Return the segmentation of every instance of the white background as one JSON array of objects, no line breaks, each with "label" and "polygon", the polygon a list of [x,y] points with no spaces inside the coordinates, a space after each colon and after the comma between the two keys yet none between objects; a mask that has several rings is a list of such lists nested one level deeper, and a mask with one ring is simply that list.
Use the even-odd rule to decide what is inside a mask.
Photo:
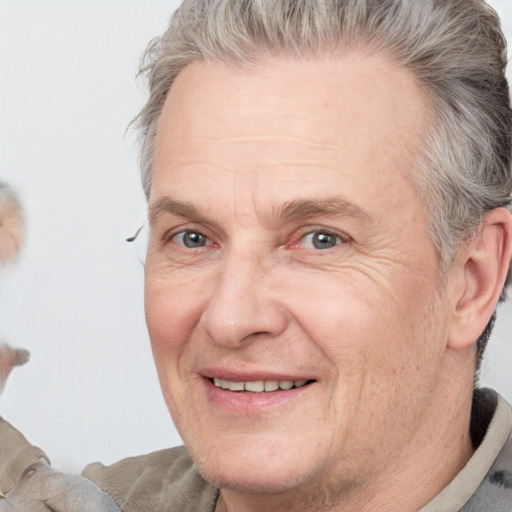
[{"label": "white background", "polygon": [[[15,370],[0,401],[0,413],[20,428],[31,441],[43,447],[57,466],[74,472],[95,459],[108,463],[126,457],[181,443],[163,403],[154,368],[143,313],[143,269],[125,238],[133,233],[145,216],[145,204],[139,183],[134,135],[124,129],[141,106],[144,95],[134,82],[139,59],[148,41],[163,31],[178,0],[0,0],[0,179],[9,181],[19,192],[28,214],[29,236],[20,264],[0,273],[0,338],[29,349],[33,356],[28,366]],[[512,305],[501,306],[499,319],[484,366],[483,383],[496,387],[512,403]],[[512,42],[512,0],[495,0],[490,3],[500,12],[507,36]]]}]

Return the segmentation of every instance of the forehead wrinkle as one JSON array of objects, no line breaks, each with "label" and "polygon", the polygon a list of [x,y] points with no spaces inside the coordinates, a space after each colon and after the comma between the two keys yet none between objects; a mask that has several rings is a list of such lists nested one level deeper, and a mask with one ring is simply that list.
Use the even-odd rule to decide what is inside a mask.
[{"label": "forehead wrinkle", "polygon": [[276,133],[274,134],[270,133],[263,135],[251,135],[227,136],[221,137],[215,142],[247,144],[257,142],[278,142],[283,143],[297,142],[302,146],[314,149],[331,149],[337,151],[339,150],[339,145],[335,143],[331,143],[323,141],[314,141],[309,138],[298,136],[288,135],[286,136],[281,133]]},{"label": "forehead wrinkle", "polygon": [[206,157],[201,159],[195,158],[190,157],[186,159],[180,156],[176,156],[178,157],[173,157],[173,162],[174,168],[178,168],[182,171],[190,170],[191,172],[195,172],[199,167],[204,168],[215,168],[224,171],[228,172],[232,172],[234,170],[226,165],[222,165],[219,161],[216,160],[212,163],[213,158],[208,158]]}]

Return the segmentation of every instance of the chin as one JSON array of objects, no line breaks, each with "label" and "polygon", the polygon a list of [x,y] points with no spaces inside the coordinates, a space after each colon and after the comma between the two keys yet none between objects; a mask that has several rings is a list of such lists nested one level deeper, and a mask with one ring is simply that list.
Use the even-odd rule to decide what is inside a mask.
[{"label": "chin", "polygon": [[218,468],[198,468],[203,478],[219,489],[229,490],[234,492],[246,494],[279,494],[288,492],[301,486],[304,479],[304,474],[281,474],[271,471],[259,471],[255,472],[250,469],[245,469],[244,471],[222,470]]},{"label": "chin", "polygon": [[[200,453],[210,453],[210,456],[197,456],[191,452],[194,461],[203,478],[218,488],[245,493],[264,494],[271,493],[279,494],[293,489],[304,484],[318,473],[318,468],[315,469],[311,459],[304,459],[299,454],[301,450],[272,450],[267,446],[261,450],[255,442],[251,449],[231,446],[228,450],[214,449],[208,452],[200,451]],[[309,460],[308,464],[304,464],[304,460]],[[250,438],[245,441],[250,442]]]}]

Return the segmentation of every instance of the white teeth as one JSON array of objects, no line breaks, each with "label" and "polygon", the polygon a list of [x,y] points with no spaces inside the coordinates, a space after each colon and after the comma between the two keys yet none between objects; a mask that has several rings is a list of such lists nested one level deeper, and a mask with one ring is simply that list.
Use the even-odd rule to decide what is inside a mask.
[{"label": "white teeth", "polygon": [[277,391],[275,390],[279,389],[279,382],[274,380],[268,380],[270,381],[265,381],[265,383],[264,387],[266,392]]},{"label": "white teeth", "polygon": [[242,382],[229,382],[229,390],[232,391],[243,391],[244,389],[244,383]]},{"label": "white teeth", "polygon": [[261,392],[265,390],[265,385],[264,381],[256,381],[252,382],[248,382],[244,383],[244,387],[246,391],[255,392]]},{"label": "white teeth", "polygon": [[289,381],[279,381],[275,380],[240,382],[229,381],[217,378],[213,378],[213,382],[216,387],[231,391],[247,391],[256,393],[267,392],[271,392],[279,390],[289,390],[294,387],[299,388],[305,385],[307,381],[305,380]]}]

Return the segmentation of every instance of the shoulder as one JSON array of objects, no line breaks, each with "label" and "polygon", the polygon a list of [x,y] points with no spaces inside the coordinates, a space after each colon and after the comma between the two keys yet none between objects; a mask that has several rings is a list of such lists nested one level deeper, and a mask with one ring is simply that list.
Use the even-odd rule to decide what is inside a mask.
[{"label": "shoulder", "polygon": [[177,447],[151,453],[146,455],[127,458],[109,466],[98,463],[91,464],[85,468],[83,475],[94,482],[103,490],[112,496],[124,512],[140,512],[150,510],[166,512],[179,511],[209,512],[213,510],[217,495],[217,490],[202,478],[191,459],[185,447]]}]

